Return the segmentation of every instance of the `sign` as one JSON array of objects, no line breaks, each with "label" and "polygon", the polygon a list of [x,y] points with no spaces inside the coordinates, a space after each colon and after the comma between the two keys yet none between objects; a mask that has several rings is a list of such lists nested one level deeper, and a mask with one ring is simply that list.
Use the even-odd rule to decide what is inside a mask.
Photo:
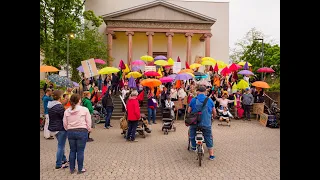
[{"label": "sign", "polygon": [[253,114],[255,114],[259,115],[263,113],[264,113],[264,103],[254,103],[253,106]]},{"label": "sign", "polygon": [[177,73],[181,71],[181,62],[174,62],[174,64],[172,68],[173,69],[173,73]]},{"label": "sign", "polygon": [[96,64],[93,58],[92,59],[81,61],[82,66],[84,71],[85,77],[86,78],[87,78],[91,77],[96,76],[98,75],[98,71],[96,67]]},{"label": "sign", "polygon": [[145,72],[150,71],[155,71],[156,73],[156,66],[145,66]]},{"label": "sign", "polygon": [[263,113],[261,114],[260,115],[260,123],[264,126],[266,126],[268,121],[268,114]]}]

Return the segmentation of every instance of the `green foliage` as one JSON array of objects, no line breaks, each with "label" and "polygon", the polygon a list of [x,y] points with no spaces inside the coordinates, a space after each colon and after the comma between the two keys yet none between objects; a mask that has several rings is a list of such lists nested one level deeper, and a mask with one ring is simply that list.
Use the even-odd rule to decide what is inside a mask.
[{"label": "green foliage", "polygon": [[252,64],[253,68],[253,72],[254,72],[262,66],[261,56],[262,52],[262,43],[263,42],[259,41],[253,39],[262,38],[264,39],[264,59],[263,66],[266,67],[270,67],[275,70],[276,75],[280,77],[280,46],[277,44],[272,43],[272,41],[268,42],[263,33],[253,28],[248,32],[244,38],[235,44],[237,48],[233,49],[230,58],[235,62],[243,61],[247,61]]},{"label": "green foliage", "polygon": [[270,88],[266,90],[271,92],[274,91],[280,91],[280,78],[273,79],[269,78],[267,78],[266,81],[269,85],[270,87]]},{"label": "green foliage", "polygon": [[40,80],[40,89],[44,89],[43,88],[46,82],[44,81],[46,80]]},{"label": "green foliage", "polygon": [[69,40],[69,62],[72,74],[72,80],[77,82],[80,78],[76,68],[81,65],[81,61],[92,58],[107,59],[107,49],[102,36],[98,32],[98,28],[103,22],[102,18],[95,16],[94,11],[87,11],[83,12],[85,1],[79,0],[40,0],[40,47],[45,54],[44,64],[54,66],[60,69],[61,66],[66,64],[67,60],[67,42],[68,34],[72,33],[75,34],[75,38]]}]

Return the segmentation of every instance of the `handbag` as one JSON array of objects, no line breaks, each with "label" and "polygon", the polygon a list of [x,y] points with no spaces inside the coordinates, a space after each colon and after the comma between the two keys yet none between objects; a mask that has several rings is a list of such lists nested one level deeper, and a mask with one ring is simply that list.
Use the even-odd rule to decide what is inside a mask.
[{"label": "handbag", "polygon": [[[202,111],[206,104],[209,98],[210,97],[206,97],[206,98],[203,103],[201,110],[201,111],[195,112],[191,113],[193,112],[187,114],[187,117],[185,119],[185,124],[186,126],[195,125],[200,121],[200,118],[201,112]],[[196,99],[197,101],[197,96]]]}]

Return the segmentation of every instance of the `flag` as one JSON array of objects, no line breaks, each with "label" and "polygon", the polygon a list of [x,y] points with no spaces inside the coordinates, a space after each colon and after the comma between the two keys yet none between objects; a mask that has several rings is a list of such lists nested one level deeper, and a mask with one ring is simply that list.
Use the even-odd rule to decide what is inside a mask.
[{"label": "flag", "polygon": [[177,62],[181,62],[180,57],[178,55]]},{"label": "flag", "polygon": [[158,72],[158,73],[161,75],[157,77],[161,78],[163,76],[159,67]]},{"label": "flag", "polygon": [[190,69],[188,62],[186,61],[185,63],[186,69]]},{"label": "flag", "polygon": [[214,72],[218,72],[219,69],[217,63],[216,63],[214,68]]},{"label": "flag", "polygon": [[126,67],[123,61],[124,60],[120,60],[119,67],[121,69],[125,69]]}]

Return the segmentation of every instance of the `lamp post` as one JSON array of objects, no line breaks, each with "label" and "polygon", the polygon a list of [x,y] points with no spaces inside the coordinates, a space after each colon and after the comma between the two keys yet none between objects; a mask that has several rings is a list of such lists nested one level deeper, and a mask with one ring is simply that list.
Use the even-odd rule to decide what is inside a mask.
[{"label": "lamp post", "polygon": [[74,38],[74,34],[70,33],[71,34],[67,34],[67,65],[66,70],[67,78],[69,78],[69,42],[70,38],[73,39]]},{"label": "lamp post", "polygon": [[[258,38],[253,40],[261,40],[262,42],[262,55],[261,53],[262,66],[263,68],[264,56],[264,41],[263,43],[264,39],[262,38]],[[264,73],[262,73],[262,81],[263,79]]]}]

